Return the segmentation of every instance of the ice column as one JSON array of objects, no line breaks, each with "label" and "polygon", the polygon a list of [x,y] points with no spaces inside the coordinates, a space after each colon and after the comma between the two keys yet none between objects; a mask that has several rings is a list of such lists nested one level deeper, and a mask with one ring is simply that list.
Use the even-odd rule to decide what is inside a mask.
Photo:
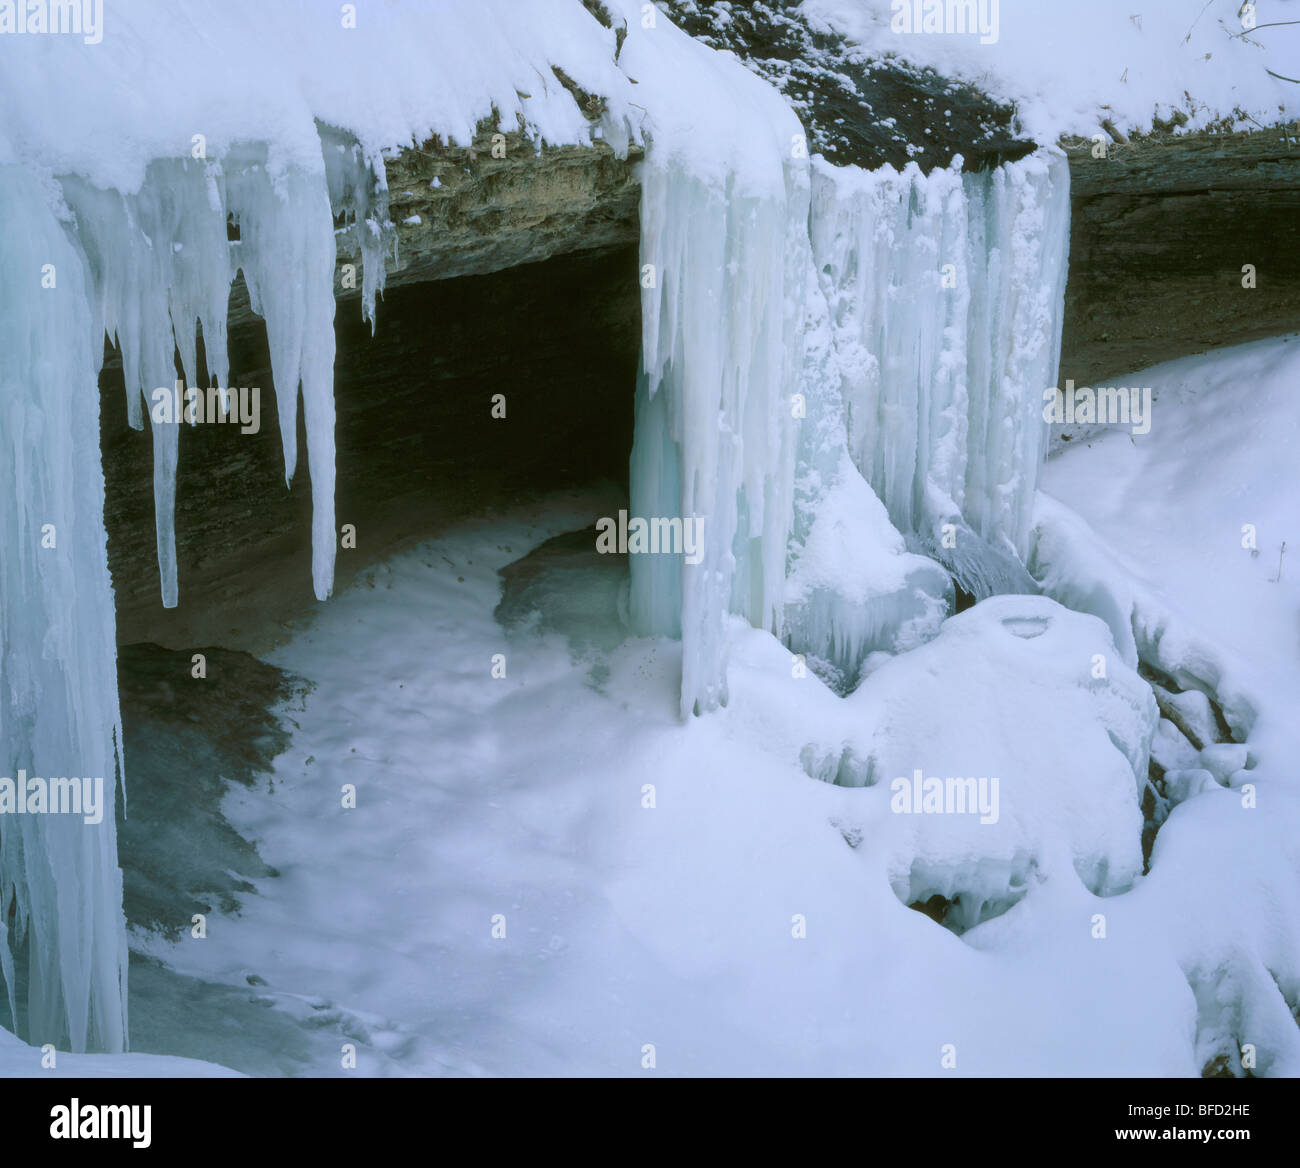
[{"label": "ice column", "polygon": [[807,270],[807,163],[792,159],[785,166],[785,194],[738,194],[731,182],[709,181],[675,159],[661,162],[652,146],[644,168],[642,200],[643,344],[630,483],[632,516],[703,519],[703,558],[693,566],[676,555],[631,555],[631,614],[638,632],[680,635],[683,642],[682,712],[701,712],[726,702],[725,620],[728,612],[740,613],[756,626],[780,632],[787,540],[791,520],[795,426],[790,400],[797,379],[802,322],[800,302]]},{"label": "ice column", "polygon": [[106,554],[99,438],[98,339],[80,257],[47,206],[44,193],[24,170],[0,164],[0,270],[7,274],[0,287],[0,778],[102,778],[99,823],[70,814],[0,813],[0,970],[11,1018],[20,1016],[12,955],[26,939],[29,962],[25,1038],[64,1049],[121,1051],[127,1042],[126,947],[115,829],[115,788],[121,742],[116,680],[115,617]]}]

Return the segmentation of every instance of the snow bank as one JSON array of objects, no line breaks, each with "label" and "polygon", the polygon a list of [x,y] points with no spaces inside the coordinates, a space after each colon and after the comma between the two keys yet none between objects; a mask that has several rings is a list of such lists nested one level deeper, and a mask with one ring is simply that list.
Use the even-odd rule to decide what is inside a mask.
[{"label": "snow bank", "polygon": [[[873,55],[895,54],[904,60],[970,82],[993,96],[1016,104],[1024,133],[1043,145],[1064,134],[1094,135],[1107,119],[1122,131],[1146,130],[1180,112],[1189,131],[1226,120],[1236,129],[1252,129],[1300,117],[1300,87],[1269,73],[1300,79],[1300,27],[1259,28],[1247,37],[1239,15],[1242,0],[1145,0],[1140,5],[1127,0],[1052,0],[987,0],[955,6],[934,0],[803,0],[802,11],[814,25],[838,31]],[[948,28],[943,18],[953,6],[996,18],[993,39],[969,32],[930,32],[925,29]],[[1253,5],[1257,25],[1294,18],[1294,9],[1278,1],[1262,0]],[[921,24],[902,16],[903,10],[922,12]],[[925,16],[926,10],[940,14],[938,23]]]},{"label": "snow bank", "polygon": [[[1042,597],[1008,596],[990,599],[946,622],[936,639],[877,668],[847,701],[864,728],[850,741],[856,778],[888,796],[897,820],[889,839],[891,882],[907,904],[938,896],[957,901],[966,928],[1011,906],[1034,881],[1061,879],[1073,869],[1094,895],[1109,896],[1130,889],[1142,872],[1140,795],[1145,786],[1148,754],[1158,717],[1154,695],[1133,669],[1116,659],[1109,632],[1099,620],[1073,613]],[[920,806],[912,794],[930,796],[928,782],[957,780],[969,799],[963,814],[941,801]],[[987,780],[990,785],[979,815],[973,813],[976,794]]]},{"label": "snow bank", "polygon": [[0,1028],[0,1078],[33,1078],[37,1077],[83,1079],[116,1078],[176,1078],[239,1077],[239,1072],[198,1060],[177,1057],[137,1054],[69,1054],[56,1051],[54,1067],[46,1066],[47,1057],[41,1049],[22,1042],[4,1028]]},{"label": "snow bank", "polygon": [[[1167,363],[1125,378],[1127,384],[1152,386],[1155,399],[1150,433],[1136,437],[1120,426],[1077,435],[1046,463],[1035,518],[1030,565],[1050,595],[1107,621],[1124,656],[1165,676],[1157,688],[1163,708],[1199,740],[1194,746],[1171,721],[1162,720],[1159,753],[1169,767],[1164,780],[1171,809],[1154,842],[1150,875],[1132,895],[1132,908],[1177,959],[1198,1000],[1197,1059],[1241,1075],[1244,1044],[1254,1047],[1254,1074],[1300,1075],[1300,1034],[1293,1021],[1300,1002],[1300,856],[1297,847],[1295,706],[1300,692],[1293,631],[1300,604],[1300,577],[1288,566],[1284,550],[1300,541],[1293,501],[1300,493],[1296,463],[1294,394],[1300,351],[1294,335]],[[1235,742],[1223,742],[1210,700],[1219,707]]]}]

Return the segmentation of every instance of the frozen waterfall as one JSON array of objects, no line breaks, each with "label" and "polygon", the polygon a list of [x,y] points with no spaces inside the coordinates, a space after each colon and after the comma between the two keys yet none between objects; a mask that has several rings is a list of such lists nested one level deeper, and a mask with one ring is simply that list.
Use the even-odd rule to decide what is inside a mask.
[{"label": "frozen waterfall", "polygon": [[787,158],[784,193],[756,196],[657,161],[652,143],[642,195],[643,356],[631,477],[633,514],[704,519],[706,552],[698,566],[654,555],[632,557],[632,614],[639,631],[683,637],[683,714],[726,703],[724,624],[730,611],[824,663],[848,689],[869,652],[907,649],[933,636],[952,603],[952,580],[974,596],[1037,590],[1023,566],[1037,472],[1046,448],[1041,394],[1056,378],[1068,251],[1068,172],[1063,155],[1045,151],[985,173],[962,174],[961,160],[925,176],[917,167],[874,171]]},{"label": "frozen waterfall", "polygon": [[1046,451],[1041,393],[1056,383],[1069,241],[1069,179],[1067,161],[1058,151],[1040,151],[1023,160],[980,173],[961,173],[961,160],[925,176],[916,166],[867,172],[819,163],[813,168],[812,246],[830,308],[845,409],[849,452],[913,547],[943,562],[963,588],[977,597],[1012,591],[1036,591],[1024,567],[1037,472]]}]

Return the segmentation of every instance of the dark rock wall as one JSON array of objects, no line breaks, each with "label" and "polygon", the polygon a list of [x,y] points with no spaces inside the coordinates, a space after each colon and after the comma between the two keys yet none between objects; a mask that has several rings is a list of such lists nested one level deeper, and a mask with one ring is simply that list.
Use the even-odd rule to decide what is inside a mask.
[{"label": "dark rock wall", "polygon": [[[1090,386],[1159,362],[1218,347],[1276,335],[1300,328],[1300,139],[1274,129],[1248,134],[1166,136],[1109,145],[1104,159],[1093,158],[1091,142],[1071,144],[1072,216],[1070,270],[1066,301],[1061,377]],[[1243,288],[1243,265],[1254,265],[1256,288]]]}]

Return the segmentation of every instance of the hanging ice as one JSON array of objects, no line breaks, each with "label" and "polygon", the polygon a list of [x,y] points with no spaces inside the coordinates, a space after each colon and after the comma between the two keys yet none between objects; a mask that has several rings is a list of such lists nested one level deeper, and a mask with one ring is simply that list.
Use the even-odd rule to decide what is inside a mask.
[{"label": "hanging ice", "polygon": [[[140,190],[127,196],[67,175],[60,186],[72,219],[66,232],[47,208],[45,192],[19,166],[0,167],[0,213],[9,227],[0,250],[4,271],[17,273],[0,308],[0,461],[13,475],[0,510],[0,546],[5,547],[0,634],[5,686],[0,694],[0,779],[27,775],[99,777],[108,800],[98,825],[63,815],[0,815],[0,975],[6,987],[5,1015],[17,1029],[25,1012],[27,1038],[73,1049],[124,1050],[127,1032],[124,982],[126,954],[112,793],[120,772],[113,601],[105,553],[97,378],[105,332],[121,346],[129,421],[139,429],[148,410],[153,431],[157,547],[164,605],[178,603],[174,502],[181,413],[157,409],[156,391],[173,392],[178,354],[186,386],[228,386],[227,304],[232,277],[242,269],[253,307],[265,317],[280,415],[286,479],[296,470],[297,397],[301,386],[313,489],[313,584],[319,599],[331,592],[334,558],[334,217],[325,170],[270,172],[264,147],[247,146],[217,164],[164,159],[150,164]],[[367,169],[354,150],[329,165],[340,203],[386,221],[384,197],[360,171]],[[382,258],[364,241],[366,312],[382,282]],[[12,955],[26,944],[30,965],[27,1002],[19,1003]],[[196,324],[202,331],[206,369],[199,369]],[[227,239],[227,222],[238,225],[238,242]]]},{"label": "hanging ice", "polygon": [[1062,155],[1045,152],[983,174],[962,174],[961,160],[926,177],[917,167],[871,172],[814,162],[809,207],[806,166],[785,159],[785,197],[741,197],[731,179],[711,182],[680,165],[659,163],[653,145],[643,175],[642,258],[659,280],[643,298],[643,377],[639,385],[631,487],[637,515],[706,516],[706,555],[698,568],[661,555],[632,558],[632,615],[639,629],[683,637],[683,712],[725,702],[724,619],[735,612],[821,659],[851,688],[863,658],[875,649],[904,649],[933,635],[952,602],[952,587],[935,559],[972,595],[1037,591],[1025,568],[1030,508],[1043,451],[1042,392],[1056,377],[1068,242],[1068,172]]},{"label": "hanging ice", "polygon": [[944,563],[962,587],[976,596],[1035,589],[1023,567],[1038,468],[1043,456],[1042,391],[1056,380],[1068,250],[1068,166],[1059,151],[1041,151],[1021,161],[976,174],[961,174],[961,160],[925,176],[913,164],[900,173],[889,167],[871,173],[816,163],[810,237],[832,314],[852,457],[912,545]]},{"label": "hanging ice", "polygon": [[[98,824],[70,814],[0,814],[0,977],[7,989],[1,1010],[14,1025],[26,1011],[26,1038],[65,1049],[122,1051],[126,1040],[126,947],[115,829],[115,784],[120,764],[113,598],[107,563],[99,441],[98,341],[80,259],[46,204],[45,194],[24,169],[0,163],[0,269],[8,275],[0,285],[0,596],[0,778],[67,776],[102,777],[103,807]],[[25,945],[28,957],[27,1001],[18,1002],[11,953]]]},{"label": "hanging ice", "polygon": [[[155,390],[170,390],[176,379],[174,356],[178,351],[187,388],[206,376],[219,387],[228,388],[227,305],[232,279],[242,270],[253,309],[266,319],[287,483],[297,466],[297,401],[302,392],[313,493],[313,583],[316,596],[324,600],[332,588],[334,556],[334,412],[332,391],[335,241],[333,191],[339,212],[355,215],[364,264],[363,311],[372,318],[376,292],[383,287],[383,263],[379,245],[387,219],[386,194],[356,146],[332,130],[322,142],[323,171],[271,170],[265,146],[245,145],[217,163],[160,159],[149,165],[141,190],[127,197],[67,175],[61,182],[93,280],[95,320],[121,348],[130,425],[142,427],[141,402],[149,410],[154,439],[154,483],[158,555],[164,606],[175,607],[179,599],[174,530],[174,505],[180,418],[174,411],[152,411]],[[198,369],[195,323],[201,327],[207,369]],[[228,224],[238,228],[238,241],[227,241]]]},{"label": "hanging ice", "polygon": [[787,536],[791,519],[795,428],[788,395],[797,371],[801,315],[795,307],[802,284],[801,252],[790,232],[803,230],[807,201],[806,166],[788,165],[785,198],[731,194],[673,162],[661,164],[652,150],[643,172],[642,256],[655,272],[655,285],[643,297],[643,372],[638,385],[630,486],[632,511],[636,516],[698,518],[704,520],[703,561],[692,566],[671,555],[632,555],[631,614],[639,630],[683,637],[682,710],[699,712],[726,702],[724,623],[728,611],[739,612],[759,627],[780,631]]}]

